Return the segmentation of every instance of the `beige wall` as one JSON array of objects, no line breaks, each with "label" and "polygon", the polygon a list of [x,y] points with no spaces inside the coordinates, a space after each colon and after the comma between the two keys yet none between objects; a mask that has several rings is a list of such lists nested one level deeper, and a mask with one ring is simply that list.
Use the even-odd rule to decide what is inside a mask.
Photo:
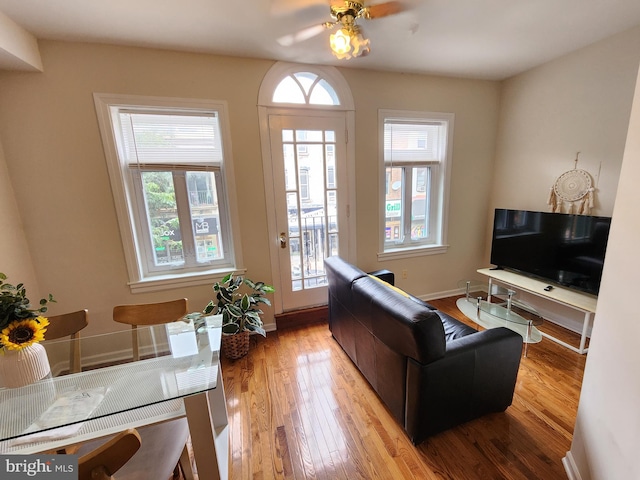
[{"label": "beige wall", "polygon": [[[122,47],[56,42],[41,42],[44,73],[0,72],[0,134],[16,198],[40,287],[57,295],[60,302],[51,309],[52,313],[89,308],[92,332],[112,330],[111,311],[114,304],[152,301],[187,296],[192,310],[202,309],[211,297],[210,286],[132,295],[128,289],[126,268],[92,96],[93,92],[218,99],[228,101],[229,108],[244,261],[248,277],[273,282],[269,260],[258,118],[256,103],[261,80],[273,62],[267,61]],[[500,85],[496,82],[453,79],[342,69],[356,102],[356,139],[358,264],[367,269],[385,268],[408,270],[408,279],[398,282],[419,295],[456,288],[457,281],[477,268],[482,251],[476,239],[485,232],[485,214],[488,204]],[[378,264],[377,110],[383,108],[439,111],[456,113],[449,254]],[[0,264],[5,264],[6,251],[1,251]]]},{"label": "beige wall", "polygon": [[37,279],[33,266],[28,244],[19,214],[13,188],[10,179],[5,159],[3,147],[0,142],[0,223],[1,227],[0,242],[0,271],[8,277],[7,282],[13,285],[20,283],[24,284],[30,297],[35,298],[40,298]]},{"label": "beige wall", "polygon": [[598,322],[596,323],[586,365],[572,446],[567,456],[569,470],[575,478],[585,480],[640,479],[640,464],[637,459],[640,442],[640,378],[637,367],[640,363],[638,308],[636,299],[640,266],[640,254],[638,250],[638,237],[640,233],[640,217],[638,213],[640,194],[638,187],[640,180],[640,78],[639,74],[618,190],[614,208],[609,244],[597,309]]},{"label": "beige wall", "polygon": [[504,82],[502,93],[499,131],[493,185],[492,207],[548,211],[547,199],[550,189],[559,175],[574,168],[575,153],[580,152],[578,167],[591,173],[596,187],[596,204],[591,214],[610,216],[613,210],[637,69],[640,58],[640,26],[562,57]]},{"label": "beige wall", "polygon": [[[481,265],[482,245],[476,240],[485,230],[495,145],[500,84],[496,82],[465,80],[448,78],[373,72],[354,69],[343,69],[343,74],[351,87],[356,107],[356,129],[357,257],[358,266],[369,271],[385,267],[397,273],[396,283],[418,295],[455,289],[459,280],[465,279]],[[448,241],[450,248],[446,254],[378,262],[379,243],[378,138],[377,132],[378,109],[393,109],[455,113]],[[407,279],[401,279],[401,270],[407,270]]]}]

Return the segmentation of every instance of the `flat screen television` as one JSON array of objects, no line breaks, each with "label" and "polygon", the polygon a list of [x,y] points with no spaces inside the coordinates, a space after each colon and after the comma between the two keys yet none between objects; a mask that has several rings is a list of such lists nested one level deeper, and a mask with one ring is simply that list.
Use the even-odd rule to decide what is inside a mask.
[{"label": "flat screen television", "polygon": [[544,280],[559,285],[591,294],[596,296],[599,290],[610,226],[611,217],[602,217],[521,210],[495,209],[490,262],[498,268],[510,270]]}]

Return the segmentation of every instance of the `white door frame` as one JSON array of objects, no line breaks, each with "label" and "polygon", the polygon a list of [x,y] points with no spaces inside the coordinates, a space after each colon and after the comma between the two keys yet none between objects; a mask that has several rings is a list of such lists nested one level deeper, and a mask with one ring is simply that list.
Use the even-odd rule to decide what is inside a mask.
[{"label": "white door frame", "polygon": [[[275,195],[273,173],[273,162],[269,134],[269,115],[322,116],[326,115],[323,109],[268,107],[258,106],[263,164],[263,168],[267,214],[267,223],[269,239],[269,250],[273,280],[277,285],[273,300],[274,313],[283,313],[283,301],[278,289],[281,276],[279,257],[280,246],[275,214]],[[347,224],[341,227],[341,234],[346,234],[348,238],[347,243],[348,251],[340,253],[345,260],[353,262],[356,257],[355,226],[356,226],[355,205],[355,148],[353,131],[354,127],[354,111],[344,111],[347,131],[346,160],[347,164],[347,189],[346,196],[347,200],[341,207],[347,210]]]},{"label": "white door frame", "polygon": [[[282,297],[278,290],[281,274],[279,262],[279,242],[275,216],[275,195],[273,177],[273,163],[271,155],[269,120],[269,115],[292,115],[321,116],[328,111],[339,111],[344,113],[347,132],[346,158],[347,164],[347,185],[346,200],[341,207],[347,209],[347,224],[341,227],[341,233],[348,236],[348,252],[340,252],[344,259],[355,264],[356,252],[355,138],[355,110],[353,98],[348,84],[336,67],[276,62],[266,74],[261,85],[258,98],[258,111],[267,215],[267,223],[269,239],[269,251],[273,281],[276,287],[272,304],[276,314],[284,312]],[[287,104],[288,105],[276,104],[272,100],[275,89],[282,79],[295,72],[311,72],[325,79],[335,90],[340,100],[340,105],[328,106]]]}]

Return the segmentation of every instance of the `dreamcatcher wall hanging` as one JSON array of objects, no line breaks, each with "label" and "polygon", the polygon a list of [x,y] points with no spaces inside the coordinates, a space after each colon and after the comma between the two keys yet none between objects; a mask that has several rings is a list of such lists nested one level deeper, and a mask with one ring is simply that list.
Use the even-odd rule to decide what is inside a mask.
[{"label": "dreamcatcher wall hanging", "polygon": [[559,176],[550,190],[549,197],[547,202],[552,212],[561,213],[571,213],[587,215],[589,214],[594,205],[594,189],[591,175],[585,170],[577,169],[579,151],[575,159],[574,169],[567,171]]}]

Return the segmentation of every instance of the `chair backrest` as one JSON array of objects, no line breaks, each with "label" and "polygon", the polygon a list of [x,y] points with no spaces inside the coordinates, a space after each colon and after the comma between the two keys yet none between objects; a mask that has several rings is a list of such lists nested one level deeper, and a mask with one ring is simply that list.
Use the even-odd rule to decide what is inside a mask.
[{"label": "chair backrest", "polygon": [[188,302],[186,298],[171,301],[145,304],[123,305],[115,306],[113,310],[113,319],[117,322],[132,325],[132,330],[133,354],[134,360],[139,360],[137,326],[170,323],[180,319],[188,313]]},{"label": "chair backrest", "polygon": [[45,336],[46,340],[53,340],[69,336],[72,340],[70,347],[70,352],[69,367],[70,373],[76,373],[81,371],[80,331],[88,325],[88,309],[48,317],[49,324]]},{"label": "chair backrest", "polygon": [[141,446],[141,437],[135,429],[129,429],[116,435],[111,439],[96,449],[80,457],[78,461],[78,480],[110,480],[115,473],[129,461]]}]

